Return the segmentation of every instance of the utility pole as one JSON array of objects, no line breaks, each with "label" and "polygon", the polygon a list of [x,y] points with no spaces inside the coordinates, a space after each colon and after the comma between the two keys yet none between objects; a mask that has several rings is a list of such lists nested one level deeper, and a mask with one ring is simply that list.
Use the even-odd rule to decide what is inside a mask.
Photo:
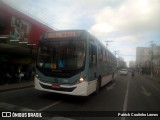
[{"label": "utility pole", "polygon": [[[119,55],[119,50],[115,50],[117,51],[114,51],[115,56],[115,58],[118,53]],[[116,65],[118,71],[118,55],[116,59]]]},{"label": "utility pole", "polygon": [[154,45],[152,40],[151,43],[151,80],[153,77],[153,45]]},{"label": "utility pole", "polygon": [[104,41],[106,42],[106,45],[107,47],[109,42],[114,42],[112,41]]},{"label": "utility pole", "polygon": [[114,51],[115,57],[118,53],[119,55],[119,50],[115,50],[117,51]]}]

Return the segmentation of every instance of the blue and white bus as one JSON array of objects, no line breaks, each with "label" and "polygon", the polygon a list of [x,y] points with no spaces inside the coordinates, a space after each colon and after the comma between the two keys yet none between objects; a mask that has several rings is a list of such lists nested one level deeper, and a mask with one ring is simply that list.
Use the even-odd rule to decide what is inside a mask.
[{"label": "blue and white bus", "polygon": [[98,93],[100,88],[109,82],[114,78],[114,70],[116,66],[116,57],[99,41],[88,32],[84,30],[63,30],[61,31],[47,32],[43,35],[39,41],[38,49],[37,54],[38,52],[35,72],[36,70],[35,83],[35,89],[45,91],[57,93],[64,94],[79,96],[87,96],[94,92]]}]

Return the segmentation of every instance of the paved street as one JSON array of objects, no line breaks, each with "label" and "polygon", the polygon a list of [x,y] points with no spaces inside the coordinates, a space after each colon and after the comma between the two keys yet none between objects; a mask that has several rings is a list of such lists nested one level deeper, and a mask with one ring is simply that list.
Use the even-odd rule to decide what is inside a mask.
[{"label": "paved street", "polygon": [[[116,79],[112,82],[102,88],[99,94],[93,94],[87,97],[82,97],[63,95],[39,91],[35,90],[34,87],[26,88],[15,90],[3,92],[0,93],[0,111],[34,111],[39,112],[50,111],[46,113],[48,113],[51,119],[55,120],[58,119],[62,120],[65,119],[71,120],[74,119],[81,119],[86,120],[90,119],[94,120],[99,119],[115,119],[114,118],[110,118],[106,115],[111,113],[108,111],[149,111],[160,111],[160,85],[155,81],[146,78],[141,75],[136,74],[132,80],[130,73],[128,76],[117,75]],[[134,119],[134,117],[115,117],[117,119],[122,120],[127,120]],[[57,114],[53,111],[63,111],[60,115],[62,117],[56,117],[52,114]],[[158,117],[144,117],[144,119],[158,119]],[[67,113],[67,110],[69,115],[62,113]],[[47,117],[42,119],[48,119]]]}]

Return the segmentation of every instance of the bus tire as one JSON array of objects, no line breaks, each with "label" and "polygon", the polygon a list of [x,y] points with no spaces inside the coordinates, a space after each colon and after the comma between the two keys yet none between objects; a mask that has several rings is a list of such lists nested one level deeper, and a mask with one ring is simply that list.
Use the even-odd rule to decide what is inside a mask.
[{"label": "bus tire", "polygon": [[112,80],[114,80],[114,71],[112,74]]},{"label": "bus tire", "polygon": [[101,84],[101,78],[100,75],[97,81],[96,89],[95,93],[98,94],[100,90]]}]

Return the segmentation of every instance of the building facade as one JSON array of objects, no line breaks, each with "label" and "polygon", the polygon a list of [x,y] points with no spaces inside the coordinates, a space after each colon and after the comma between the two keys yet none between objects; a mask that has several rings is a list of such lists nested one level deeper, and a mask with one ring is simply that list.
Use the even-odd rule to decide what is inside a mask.
[{"label": "building facade", "polygon": [[155,71],[153,71],[155,75],[159,75],[158,77],[160,78],[160,46],[154,46],[153,49],[153,70]]},{"label": "building facade", "polygon": [[[39,22],[15,9],[14,9],[1,1],[0,2],[0,67],[1,65],[0,74],[0,84],[6,83],[9,82],[14,82],[20,78],[18,78],[19,70],[20,70],[24,73],[25,79],[28,79],[31,72],[31,65],[35,63],[37,43],[43,33],[47,31],[55,31],[42,23]],[[11,77],[6,77],[9,76]]]},{"label": "building facade", "polygon": [[118,71],[120,69],[127,68],[127,64],[126,63],[122,57],[118,57],[117,59],[117,63]]},{"label": "building facade", "polygon": [[152,47],[137,47],[136,50],[136,65],[139,70],[142,69],[142,72],[149,74],[151,73],[151,67],[153,67],[153,74],[155,75],[159,75],[160,73],[160,46],[153,45]]},{"label": "building facade", "polygon": [[134,61],[130,61],[129,64],[129,68],[136,68],[136,62]]}]

